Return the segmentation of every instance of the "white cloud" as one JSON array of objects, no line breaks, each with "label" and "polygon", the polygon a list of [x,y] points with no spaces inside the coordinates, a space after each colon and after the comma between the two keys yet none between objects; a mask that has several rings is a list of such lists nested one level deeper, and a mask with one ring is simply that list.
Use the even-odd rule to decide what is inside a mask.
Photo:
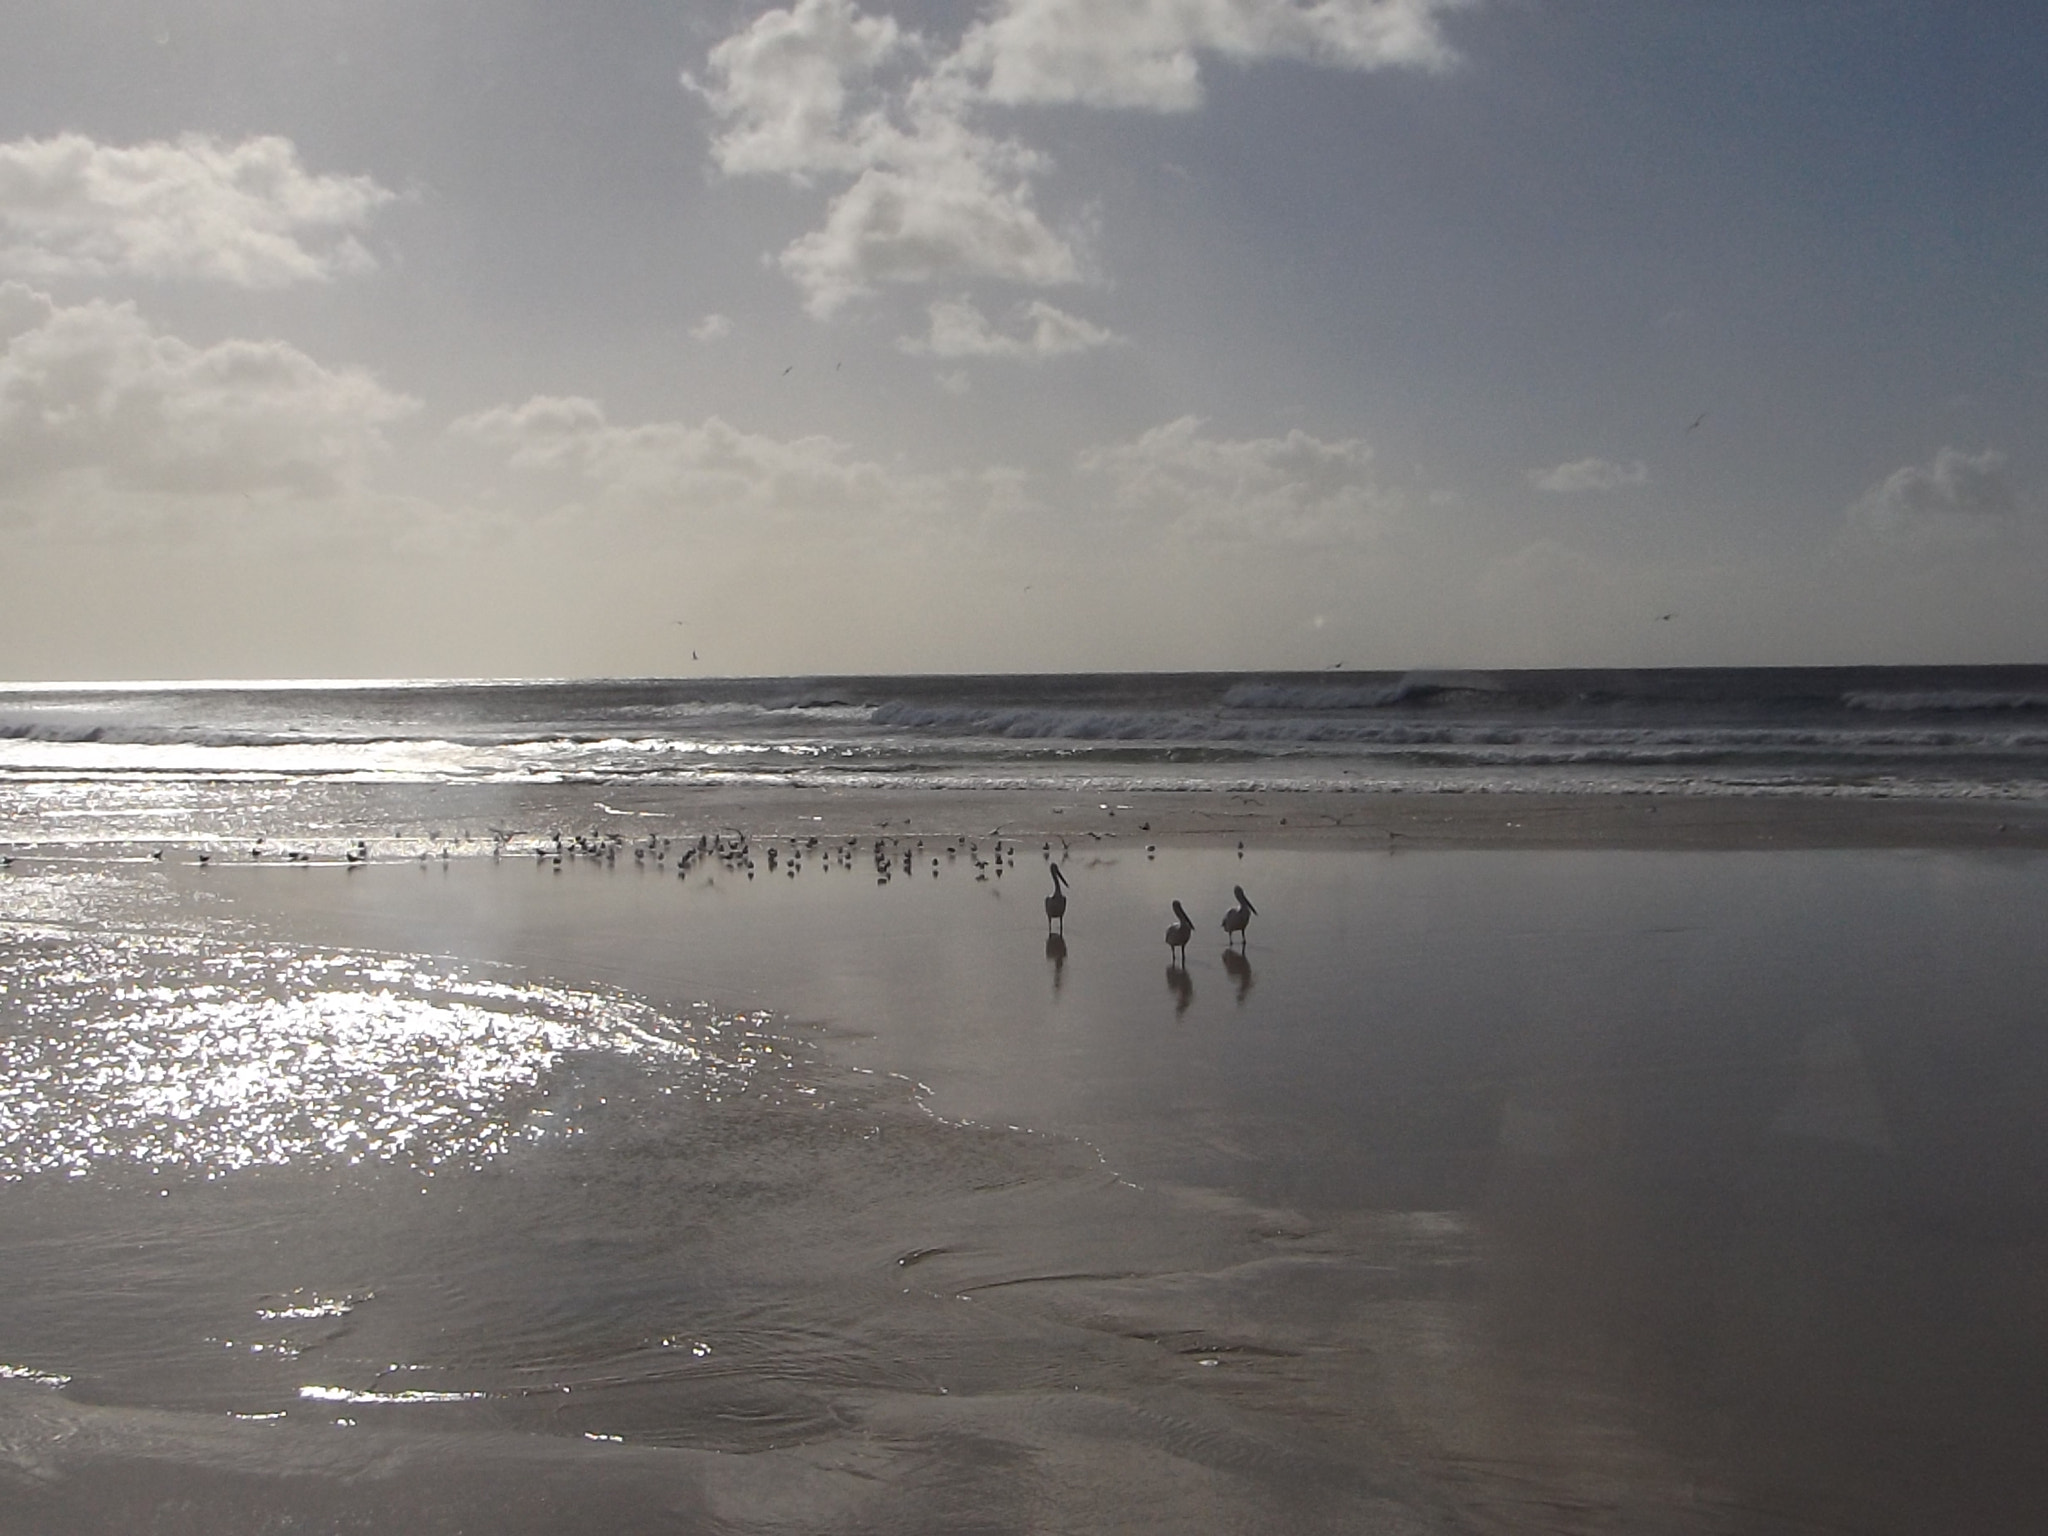
[{"label": "white cloud", "polygon": [[968,30],[956,62],[982,80],[987,99],[1006,104],[1074,102],[1097,106],[1183,112],[1201,104],[1200,54],[1208,53],[1240,63],[1282,58],[1359,71],[1393,67],[1439,70],[1453,63],[1456,55],[1441,32],[1440,16],[1465,0],[1140,0],[1008,0],[995,15]]},{"label": "white cloud", "polygon": [[128,147],[107,146],[76,133],[0,143],[0,269],[38,279],[80,276],[136,276],[154,279],[197,278],[252,288],[275,288],[369,270],[376,262],[354,235],[394,195],[367,176],[312,175],[305,170],[290,139],[260,136],[231,144],[200,134]]},{"label": "white cloud", "polygon": [[1118,344],[1124,339],[1111,331],[1037,299],[1022,307],[1016,317],[1024,323],[1021,333],[1001,331],[970,300],[939,300],[929,306],[929,329],[925,336],[899,338],[898,347],[908,353],[945,359],[988,358],[1039,360],[1075,354]]},{"label": "white cloud", "polygon": [[1134,441],[1082,455],[1082,472],[1107,479],[1117,507],[1161,516],[1190,531],[1235,538],[1320,543],[1368,540],[1384,531],[1404,505],[1400,494],[1377,483],[1372,474],[1372,449],[1355,439],[1326,442],[1296,428],[1282,437],[1231,441],[1205,436],[1198,418],[1185,417],[1146,432]]},{"label": "white cloud", "polygon": [[966,102],[952,81],[933,74],[878,86],[875,71],[891,59],[923,57],[927,45],[888,19],[864,16],[849,0],[800,0],[788,10],[770,11],[711,51],[705,82],[684,78],[723,121],[712,147],[713,162],[727,174],[778,174],[804,186],[821,176],[853,178],[830,202],[823,225],[789,245],[779,262],[804,293],[809,312],[824,319],[883,284],[912,284],[967,274],[1037,287],[1075,282],[1083,263],[1073,237],[1053,232],[1035,209],[1030,178],[1044,168],[1042,159],[1019,143],[979,132],[966,121]]},{"label": "white cloud", "polygon": [[831,204],[824,225],[793,243],[781,256],[781,265],[806,293],[806,308],[818,318],[829,318],[851,301],[871,294],[880,283],[917,284],[969,276],[1040,287],[1079,282],[1083,265],[1075,242],[1050,230],[1034,208],[1029,183],[999,180],[976,153],[933,154],[921,170],[871,167]]},{"label": "white cloud", "polygon": [[695,325],[690,328],[689,335],[701,342],[713,342],[729,336],[733,330],[733,323],[730,318],[720,313],[708,313]]},{"label": "white cloud", "polygon": [[185,496],[270,492],[326,497],[356,485],[384,447],[383,427],[415,410],[417,402],[388,390],[361,369],[329,369],[283,341],[228,340],[202,347],[153,329],[132,304],[97,301],[64,308],[18,282],[0,282],[0,494],[17,495],[79,475],[113,491]]},{"label": "white cloud", "polygon": [[[802,180],[826,172],[858,173],[872,160],[850,118],[851,97],[866,95],[879,68],[906,51],[910,42],[892,18],[867,16],[848,0],[800,0],[787,10],[771,10],[713,48],[707,57],[707,81],[685,74],[683,83],[705,99],[726,125],[712,145],[714,162],[728,175],[781,174]],[[863,100],[864,112],[879,104]]]},{"label": "white cloud", "polygon": [[683,77],[720,120],[710,148],[713,163],[728,175],[775,174],[807,187],[820,178],[852,180],[832,198],[821,226],[792,243],[779,258],[815,316],[826,319],[883,284],[919,284],[975,277],[1040,288],[1076,283],[1086,275],[1085,230],[1049,224],[1036,206],[1035,188],[1051,164],[1021,140],[987,133],[974,119],[988,103],[1067,102],[1162,109],[1193,107],[1199,100],[1198,55],[1207,51],[1235,59],[1289,58],[1348,68],[1440,68],[1453,57],[1437,26],[1439,14],[1469,0],[1046,0],[1010,0],[972,27],[952,52],[846,0],[800,0],[764,14],[710,50],[704,78]]},{"label": "white cloud", "polygon": [[1993,538],[2012,527],[2022,502],[2005,471],[2005,456],[1991,449],[1972,455],[1945,445],[1927,467],[1909,466],[1899,469],[1852,504],[1847,513],[1851,531],[1878,542],[1919,545],[1967,545]]},{"label": "white cloud", "polygon": [[456,420],[449,431],[497,451],[512,469],[566,473],[612,510],[690,520],[702,528],[744,531],[766,520],[811,519],[823,532],[871,529],[875,520],[940,519],[988,500],[974,485],[999,477],[951,477],[893,467],[857,458],[845,444],[821,435],[782,439],[745,432],[714,416],[696,425],[669,421],[623,426],[612,423],[599,403],[588,398],[536,396],[518,406],[497,407]]},{"label": "white cloud", "polygon": [[1528,478],[1531,484],[1544,491],[1560,494],[1603,492],[1642,486],[1648,483],[1650,477],[1646,466],[1640,460],[1622,464],[1595,457],[1590,457],[1546,469],[1529,471]]}]

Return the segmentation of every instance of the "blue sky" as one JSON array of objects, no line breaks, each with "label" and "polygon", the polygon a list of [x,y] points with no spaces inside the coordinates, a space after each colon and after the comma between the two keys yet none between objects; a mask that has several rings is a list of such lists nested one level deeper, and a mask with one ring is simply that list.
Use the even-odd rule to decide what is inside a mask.
[{"label": "blue sky", "polygon": [[990,0],[984,5],[372,3],[288,8],[217,3],[15,7],[0,22],[0,531],[0,670],[15,678],[412,675],[2040,660],[2048,637],[2048,310],[2041,276],[2048,232],[2048,19],[2024,5],[1500,0]]}]

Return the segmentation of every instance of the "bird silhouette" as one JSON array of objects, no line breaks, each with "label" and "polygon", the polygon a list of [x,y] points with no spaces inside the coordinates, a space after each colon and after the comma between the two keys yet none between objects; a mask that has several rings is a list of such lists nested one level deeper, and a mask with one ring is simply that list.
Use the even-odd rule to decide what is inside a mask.
[{"label": "bird silhouette", "polygon": [[1053,864],[1050,868],[1054,888],[1053,893],[1047,896],[1044,903],[1049,929],[1054,922],[1058,922],[1062,933],[1064,916],[1067,905],[1065,890],[1066,881],[1060,866]]},{"label": "bird silhouette", "polygon": [[1181,963],[1185,963],[1186,946],[1193,934],[1194,924],[1179,900],[1174,900],[1171,905],[1177,921],[1166,930],[1165,939],[1171,952],[1179,951]]},{"label": "bird silhouette", "polygon": [[1223,916],[1222,925],[1225,932],[1234,939],[1245,935],[1250,918],[1257,913],[1241,886],[1237,886],[1232,889],[1238,905]]}]

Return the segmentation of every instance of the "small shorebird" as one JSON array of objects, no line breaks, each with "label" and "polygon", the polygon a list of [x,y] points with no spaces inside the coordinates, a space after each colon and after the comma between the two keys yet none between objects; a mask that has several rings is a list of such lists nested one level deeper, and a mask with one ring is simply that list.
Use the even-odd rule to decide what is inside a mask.
[{"label": "small shorebird", "polygon": [[1045,898],[1045,908],[1049,929],[1056,920],[1063,934],[1063,923],[1067,902],[1065,891],[1066,880],[1059,865],[1051,865],[1051,872],[1054,888],[1053,893]]},{"label": "small shorebird", "polygon": [[1177,922],[1166,930],[1165,941],[1171,951],[1180,951],[1181,960],[1184,965],[1186,947],[1194,932],[1194,924],[1179,901],[1175,900],[1171,903]]},{"label": "small shorebird", "polygon": [[1245,936],[1250,918],[1257,913],[1240,885],[1232,889],[1238,905],[1223,916],[1222,926],[1226,934],[1235,938]]}]

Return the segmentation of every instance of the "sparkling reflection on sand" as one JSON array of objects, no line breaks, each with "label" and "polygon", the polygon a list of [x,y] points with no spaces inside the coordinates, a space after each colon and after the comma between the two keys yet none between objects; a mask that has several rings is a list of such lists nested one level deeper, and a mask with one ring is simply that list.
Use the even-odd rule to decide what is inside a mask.
[{"label": "sparkling reflection on sand", "polygon": [[16,928],[9,937],[0,1000],[9,1027],[0,1038],[0,1180],[59,1173],[80,1176],[108,1163],[210,1175],[259,1166],[390,1162],[427,1170],[450,1162],[472,1165],[502,1152],[512,1140],[574,1130],[541,1091],[552,1073],[573,1053],[603,1053],[684,1071],[693,1085],[711,1089],[748,1070],[752,1047],[742,1041],[726,1056],[704,1047],[726,1022],[702,1013],[680,1026],[633,998],[489,979],[427,958],[226,947],[195,937]]}]

